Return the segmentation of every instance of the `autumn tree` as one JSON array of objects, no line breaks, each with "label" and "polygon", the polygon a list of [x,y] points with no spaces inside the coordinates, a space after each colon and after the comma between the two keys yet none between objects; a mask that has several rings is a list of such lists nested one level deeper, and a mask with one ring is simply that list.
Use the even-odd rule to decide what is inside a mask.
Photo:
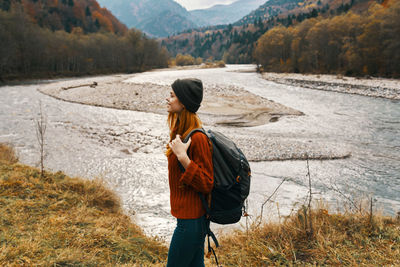
[{"label": "autumn tree", "polygon": [[186,55],[178,54],[176,57],[175,61],[177,66],[195,65],[196,60],[190,55]]},{"label": "autumn tree", "polygon": [[283,71],[287,69],[287,61],[290,57],[291,49],[291,36],[288,29],[282,26],[280,26],[272,29],[262,36],[258,41],[257,47],[255,51],[255,56],[259,64],[263,65],[265,69],[277,71]]},{"label": "autumn tree", "polygon": [[359,75],[400,76],[400,70],[400,26],[400,1],[389,0],[382,3],[372,3],[366,12],[355,14],[351,11],[345,14],[325,18],[319,17],[306,20],[292,27],[277,26],[269,30],[258,40],[254,55],[256,62],[262,65],[264,70],[277,71],[304,72],[333,73],[344,73],[350,75]]},{"label": "autumn tree", "polygon": [[[62,30],[53,31],[47,27],[39,27],[25,12],[21,4],[18,8],[14,8],[9,11],[0,11],[0,80],[22,77],[45,77],[51,75],[80,75],[121,72],[135,72],[147,70],[153,68],[166,67],[169,55],[166,50],[161,48],[159,43],[155,40],[147,38],[144,34],[137,30],[131,30],[123,34],[106,31],[87,34],[82,27],[76,26],[71,29],[70,33]],[[59,5],[65,5],[60,0]]]},{"label": "autumn tree", "polygon": [[385,74],[388,75],[394,74],[395,76],[400,77],[400,20],[400,1],[389,1],[388,5],[385,11],[381,17],[382,23],[382,27],[383,47],[385,48],[383,51],[383,55],[385,59]]}]

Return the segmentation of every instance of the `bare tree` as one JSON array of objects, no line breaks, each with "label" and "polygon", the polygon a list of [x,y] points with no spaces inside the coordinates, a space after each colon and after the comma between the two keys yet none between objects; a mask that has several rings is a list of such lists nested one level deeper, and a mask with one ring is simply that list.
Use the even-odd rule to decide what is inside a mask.
[{"label": "bare tree", "polygon": [[331,183],[328,187],[327,185],[328,189],[329,189],[337,193],[347,201],[347,205],[349,205],[349,209],[355,211],[362,212],[362,207],[358,205],[354,199],[354,197],[351,197],[344,193],[335,182],[331,181]]},{"label": "bare tree", "polygon": [[47,126],[47,119],[45,115],[43,114],[42,109],[42,104],[43,103],[39,102],[40,113],[39,114],[39,118],[35,120],[36,131],[36,135],[38,142],[39,146],[40,158],[41,178],[45,177],[44,176],[44,168],[45,152],[44,148],[45,144],[45,134]]},{"label": "bare tree", "polygon": [[[309,163],[309,159],[307,154],[307,162],[306,160],[307,166],[307,173],[309,184],[308,206],[307,208],[308,212],[308,217],[306,210],[304,210],[305,214],[305,219],[309,220],[308,221],[308,231],[306,228],[306,232],[309,237],[313,236],[314,232],[312,220],[312,212],[311,208],[312,198],[312,186],[310,172]],[[307,224],[306,222],[306,226],[307,228]]]}]

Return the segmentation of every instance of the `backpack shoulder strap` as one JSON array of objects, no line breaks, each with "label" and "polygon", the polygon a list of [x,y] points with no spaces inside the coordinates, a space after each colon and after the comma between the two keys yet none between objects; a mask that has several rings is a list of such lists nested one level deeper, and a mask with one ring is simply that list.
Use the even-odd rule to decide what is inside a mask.
[{"label": "backpack shoulder strap", "polygon": [[[194,129],[190,132],[189,133],[183,140],[182,142],[184,143],[188,143],[187,142],[192,135],[196,132],[201,132],[207,136],[206,131],[205,132],[204,128],[198,128]],[[178,163],[179,167],[182,173],[186,172],[185,171],[185,169],[179,161]]]},{"label": "backpack shoulder strap", "polygon": [[184,139],[184,140],[181,142],[186,143],[192,135],[196,132],[201,132],[207,136],[207,134],[205,130],[203,129],[205,128],[198,128],[194,129],[190,132],[189,133]]}]

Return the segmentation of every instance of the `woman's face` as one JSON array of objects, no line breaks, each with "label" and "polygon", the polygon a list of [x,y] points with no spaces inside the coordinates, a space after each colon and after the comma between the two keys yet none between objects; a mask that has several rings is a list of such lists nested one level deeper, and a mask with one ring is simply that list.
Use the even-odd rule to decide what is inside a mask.
[{"label": "woman's face", "polygon": [[173,113],[180,113],[184,108],[184,106],[179,100],[175,94],[173,90],[170,91],[170,96],[166,99],[167,103],[167,111]]}]

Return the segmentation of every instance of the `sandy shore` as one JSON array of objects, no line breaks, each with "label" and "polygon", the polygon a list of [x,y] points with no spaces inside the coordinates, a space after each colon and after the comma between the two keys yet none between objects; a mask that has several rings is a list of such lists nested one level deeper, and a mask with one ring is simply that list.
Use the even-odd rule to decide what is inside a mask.
[{"label": "sandy shore", "polygon": [[264,79],[278,83],[312,89],[330,91],[376,97],[399,100],[400,98],[400,80],[396,79],[376,78],[358,78],[339,75],[319,75],[305,74],[283,73],[263,73],[262,76]]}]

